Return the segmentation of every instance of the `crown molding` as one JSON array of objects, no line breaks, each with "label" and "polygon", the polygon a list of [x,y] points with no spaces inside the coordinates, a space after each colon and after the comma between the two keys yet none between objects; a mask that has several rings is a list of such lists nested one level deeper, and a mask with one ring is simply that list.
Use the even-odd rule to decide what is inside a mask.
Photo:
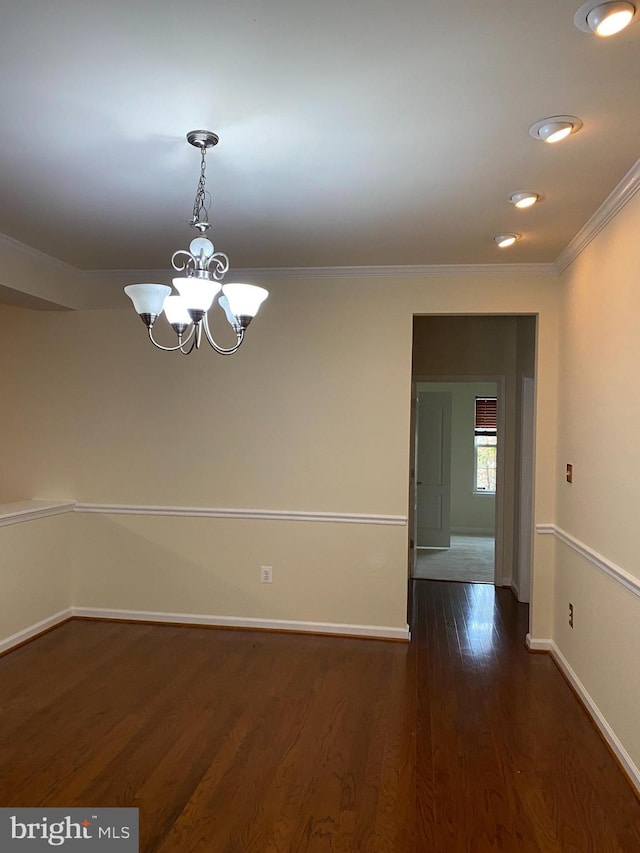
[{"label": "crown molding", "polygon": [[[288,279],[392,278],[415,278],[468,277],[531,277],[538,276],[557,277],[558,271],[554,263],[508,263],[478,264],[465,264],[337,266],[237,268],[232,269],[233,279],[247,278],[268,281]],[[54,267],[68,275],[81,276],[87,280],[142,280],[168,282],[176,273],[168,267],[157,269],[81,269],[0,233],[0,247],[13,251]]]},{"label": "crown molding", "polygon": [[[412,265],[292,267],[240,268],[233,270],[233,278],[248,278],[266,281],[289,279],[400,278],[485,277],[531,277],[535,276],[556,277],[564,272],[567,268],[611,220],[631,199],[640,188],[640,158],[626,174],[587,222],[573,238],[553,263],[452,264]],[[82,270],[6,235],[0,233],[0,247],[46,264],[70,276],[104,280],[141,279],[165,281],[173,275],[170,269],[148,269]]]},{"label": "crown molding", "polygon": [[568,267],[603,229],[632,198],[640,188],[640,158],[625,175],[595,212],[559,255],[554,264],[558,274],[564,272]]},{"label": "crown molding", "polygon": [[4,234],[0,233],[0,249],[5,249],[17,253],[55,268],[67,275],[76,276],[84,275],[84,271],[39,250],[20,242]]},{"label": "crown molding", "polygon": [[425,265],[352,266],[261,268],[238,270],[237,273],[268,279],[315,278],[422,278],[445,277],[470,277],[485,276],[492,277],[537,276],[543,275],[557,276],[557,272],[553,264],[519,264],[506,263],[502,264],[457,264]]},{"label": "crown molding", "polygon": [[[505,263],[503,264],[469,264],[370,266],[348,266],[261,268],[232,268],[229,277],[235,280],[244,278],[266,281],[291,279],[396,278],[412,278],[471,277],[521,277],[542,276],[557,277],[558,273],[553,263],[541,263],[519,264]],[[98,270],[82,271],[89,278],[112,279],[135,278],[161,282],[173,276],[172,270],[165,268],[152,270]]]}]

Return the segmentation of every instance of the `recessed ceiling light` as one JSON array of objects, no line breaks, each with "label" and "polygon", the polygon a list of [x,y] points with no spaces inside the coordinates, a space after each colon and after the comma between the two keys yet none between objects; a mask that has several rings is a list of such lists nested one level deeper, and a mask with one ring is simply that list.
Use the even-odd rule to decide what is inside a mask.
[{"label": "recessed ceiling light", "polygon": [[539,194],[527,191],[514,191],[507,196],[507,199],[519,209],[523,209],[533,206],[540,198]]},{"label": "recessed ceiling light", "polygon": [[493,239],[497,244],[499,248],[504,248],[508,247],[512,245],[516,242],[521,239],[522,235],[513,233],[497,235]]},{"label": "recessed ceiling light", "polygon": [[537,122],[529,128],[529,133],[533,138],[538,139],[551,144],[560,141],[568,136],[577,132],[582,128],[583,124],[581,120],[574,116],[553,116]]},{"label": "recessed ceiling light", "polygon": [[606,37],[616,34],[628,26],[633,21],[636,11],[634,4],[625,0],[618,2],[600,2],[600,0],[590,0],[579,8],[574,17],[574,24],[584,32],[593,33],[601,37]]}]

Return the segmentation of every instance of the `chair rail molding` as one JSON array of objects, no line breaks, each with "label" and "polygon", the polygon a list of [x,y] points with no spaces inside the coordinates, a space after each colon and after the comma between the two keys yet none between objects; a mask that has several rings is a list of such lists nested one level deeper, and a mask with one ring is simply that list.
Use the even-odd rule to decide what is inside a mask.
[{"label": "chair rail molding", "polygon": [[536,524],[536,533],[543,535],[553,535],[558,539],[596,567],[619,583],[634,594],[640,597],[640,579],[614,563],[556,525],[550,523]]},{"label": "chair rail molding", "polygon": [[193,507],[120,504],[75,503],[74,512],[119,515],[138,515],[176,517],[191,517],[316,522],[335,523],[368,524],[390,526],[407,526],[407,517],[403,515],[348,513],[287,510],[274,510],[243,508]]},{"label": "chair rail molding", "polygon": [[0,504],[0,527],[7,526],[74,511],[75,501],[55,501],[32,500],[8,504]]}]

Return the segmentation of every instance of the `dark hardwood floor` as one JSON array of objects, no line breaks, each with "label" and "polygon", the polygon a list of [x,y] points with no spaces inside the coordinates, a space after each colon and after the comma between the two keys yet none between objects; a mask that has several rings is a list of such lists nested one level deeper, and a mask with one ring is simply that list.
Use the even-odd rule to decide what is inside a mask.
[{"label": "dark hardwood floor", "polygon": [[271,851],[366,851],[372,853],[520,851],[640,852],[640,804],[550,657],[528,654],[524,646],[527,614],[508,591],[487,586],[415,580],[413,639],[411,645],[351,639],[80,621],[71,622],[0,659],[0,806],[139,806],[142,850],[146,853],[267,853]]}]

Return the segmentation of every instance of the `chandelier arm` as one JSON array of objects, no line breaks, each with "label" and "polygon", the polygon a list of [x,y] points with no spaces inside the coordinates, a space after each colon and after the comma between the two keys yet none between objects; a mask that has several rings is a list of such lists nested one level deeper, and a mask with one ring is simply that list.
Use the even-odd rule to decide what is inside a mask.
[{"label": "chandelier arm", "polygon": [[[183,271],[190,267],[195,269],[197,264],[196,259],[188,250],[178,250],[172,255],[171,262],[173,268],[177,271]],[[183,255],[187,258],[181,266],[176,263],[176,258],[181,255]]]},{"label": "chandelier arm", "polygon": [[[208,260],[207,268],[215,280],[221,281],[229,268],[230,262],[228,256],[222,252],[217,252]],[[212,266],[216,268],[212,270]]]},{"label": "chandelier arm", "polygon": [[244,328],[236,332],[237,338],[237,342],[235,346],[228,348],[220,347],[214,340],[209,328],[207,314],[203,319],[203,323],[205,334],[208,341],[212,348],[218,353],[222,355],[229,355],[235,353],[243,342],[244,336]]},{"label": "chandelier arm", "polygon": [[[172,351],[181,350],[183,353],[188,354],[183,348],[193,336],[194,332],[194,328],[193,325],[186,339],[182,340],[181,339],[177,346],[169,347],[159,344],[153,337],[152,328],[148,328],[148,336],[152,343],[159,349],[166,351]],[[190,352],[193,348],[193,344],[191,348],[188,352]]]},{"label": "chandelier arm", "polygon": [[[196,340],[194,339],[191,343],[191,345],[188,350],[183,349],[184,343],[188,342],[189,338],[180,346],[180,352],[185,355],[189,355],[193,350],[196,346]],[[188,337],[191,337],[191,333],[190,336]]]}]

